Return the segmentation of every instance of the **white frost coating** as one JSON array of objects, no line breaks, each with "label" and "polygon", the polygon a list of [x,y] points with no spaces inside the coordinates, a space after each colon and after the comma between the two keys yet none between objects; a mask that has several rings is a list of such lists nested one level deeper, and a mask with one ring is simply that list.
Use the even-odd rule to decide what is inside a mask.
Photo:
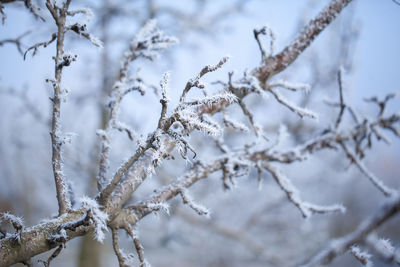
[{"label": "white frost coating", "polygon": [[391,196],[397,196],[399,192],[398,191],[393,189],[386,186],[382,180],[377,177],[371,172],[368,169],[358,157],[350,152],[348,148],[343,144],[342,146],[345,151],[347,155],[365,176],[370,180],[372,184],[380,190],[384,195],[388,197]]},{"label": "white frost coating", "polygon": [[59,232],[58,234],[52,235],[52,238],[58,240],[67,240],[68,237],[65,229],[63,227]]},{"label": "white frost coating", "polygon": [[392,254],[395,252],[395,249],[392,244],[391,244],[389,239],[380,238],[377,244],[377,246],[379,246],[380,247],[382,251],[387,251],[387,253]]},{"label": "white frost coating", "polygon": [[222,101],[227,101],[228,103],[232,103],[237,101],[237,96],[229,92],[225,91],[221,93],[220,93],[210,96],[200,99],[193,100],[184,104],[204,105],[211,105],[219,103]]},{"label": "white frost coating", "polygon": [[89,22],[91,22],[94,17],[94,14],[90,8],[81,8],[71,11],[69,11],[68,15],[73,16],[78,14],[82,14],[85,15],[85,18],[79,23],[84,24],[89,24]]},{"label": "white frost coating", "polygon": [[[270,38],[270,45],[268,53],[267,53],[263,47],[261,47],[264,51],[266,53],[265,56],[267,57],[274,54],[275,48],[275,44],[277,37],[277,35],[275,31],[267,24],[266,24],[262,27],[257,27],[255,30],[259,32],[269,36]],[[260,44],[261,46],[261,43]]]},{"label": "white frost coating", "polygon": [[292,111],[302,118],[304,117],[308,117],[319,120],[318,119],[318,115],[315,113],[305,108],[302,108],[297,106],[293,103],[288,100],[282,95],[277,91],[275,89],[271,88],[269,91],[273,94],[277,101],[279,102],[290,109]]},{"label": "white frost coating", "polygon": [[0,223],[3,221],[11,223],[14,227],[15,228],[21,228],[24,226],[24,222],[22,217],[19,217],[14,215],[7,212],[3,212],[5,213],[0,213]]},{"label": "white frost coating", "polygon": [[97,129],[96,132],[97,135],[101,137],[105,137],[106,135],[106,131],[102,129]]},{"label": "white frost coating", "polygon": [[136,257],[135,256],[133,253],[125,253],[124,249],[120,248],[119,247],[119,252],[122,257],[124,263],[128,265],[129,266],[135,266]]},{"label": "white frost coating", "polygon": [[158,215],[158,213],[156,212],[160,211],[164,212],[168,215],[170,215],[170,207],[168,203],[166,202],[159,202],[155,203],[148,203],[146,206],[156,215]]},{"label": "white frost coating", "polygon": [[194,111],[190,109],[186,109],[178,111],[179,121],[189,126],[185,128],[191,127],[203,132],[209,135],[213,136],[217,136],[221,135],[222,131],[220,127],[216,124],[208,122],[205,120],[201,121],[197,113]]},{"label": "white frost coating", "polygon": [[242,78],[237,81],[231,83],[236,88],[241,88],[248,92],[254,92],[260,95],[265,99],[269,99],[270,95],[266,93],[264,89],[262,88],[261,88],[259,80],[249,72],[245,71]]},{"label": "white frost coating", "polygon": [[182,198],[184,204],[186,204],[191,208],[197,213],[200,215],[204,215],[207,217],[211,216],[210,215],[210,210],[205,207],[194,202],[194,201],[190,195],[189,194],[187,189],[185,188],[181,188],[180,187],[179,192]]},{"label": "white frost coating", "polygon": [[90,198],[86,196],[85,196],[80,199],[80,200],[82,204],[83,208],[87,209],[86,210],[91,212],[91,219],[94,226],[94,237],[98,242],[102,243],[105,237],[104,231],[105,232],[107,232],[107,225],[108,215],[100,209],[100,205],[93,199]]},{"label": "white frost coating", "polygon": [[304,91],[305,93],[309,93],[311,89],[311,87],[309,84],[301,83],[291,83],[283,80],[279,80],[269,84],[270,87],[280,87],[293,91]]},{"label": "white frost coating", "polygon": [[362,264],[367,267],[372,267],[373,265],[372,261],[370,260],[371,256],[370,254],[364,251],[360,251],[362,250],[357,246],[355,245],[351,247],[350,246],[350,251],[358,261]]},{"label": "white frost coating", "polygon": [[141,263],[140,267],[151,267],[151,264],[145,259],[143,263]]},{"label": "white frost coating", "polygon": [[225,126],[233,128],[233,129],[245,132],[249,132],[249,128],[247,126],[240,122],[236,121],[228,116],[227,114],[224,114],[224,118],[223,118]]},{"label": "white frost coating", "polygon": [[138,55],[142,56],[151,60],[157,58],[159,55],[158,51],[164,50],[173,45],[179,42],[177,38],[168,36],[165,36],[163,32],[156,27],[157,21],[154,19],[148,21],[141,29],[134,39],[133,39],[130,46],[136,48]]},{"label": "white frost coating", "polygon": [[78,136],[78,134],[73,132],[68,132],[64,134],[63,139],[63,143],[66,144],[66,143],[70,144],[72,143],[72,139]]},{"label": "white frost coating", "polygon": [[300,198],[298,190],[294,186],[290,180],[278,169],[268,164],[263,164],[263,167],[269,171],[282,190],[284,191],[288,198],[300,211],[305,218],[309,217],[314,213],[326,213],[337,212],[339,211],[343,213],[347,210],[341,205],[321,206],[312,204],[304,201]]},{"label": "white frost coating", "polygon": [[170,100],[168,96],[169,86],[170,72],[165,72],[161,81],[160,80],[160,85],[162,93],[162,97],[164,101],[169,102]]},{"label": "white frost coating", "polygon": [[91,43],[99,48],[103,48],[103,42],[101,40],[94,36],[90,34],[88,36]]}]

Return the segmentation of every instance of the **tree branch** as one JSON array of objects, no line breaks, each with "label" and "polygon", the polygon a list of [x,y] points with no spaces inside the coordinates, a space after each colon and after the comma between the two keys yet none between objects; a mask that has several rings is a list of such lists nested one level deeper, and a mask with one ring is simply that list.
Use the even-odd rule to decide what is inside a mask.
[{"label": "tree branch", "polygon": [[286,69],[312,42],[340,13],[352,0],[332,0],[327,7],[305,26],[301,33],[282,51],[276,55],[268,57],[263,63],[262,65],[253,71],[253,75],[257,77],[262,85],[273,76]]},{"label": "tree branch", "polygon": [[316,254],[310,259],[305,262],[302,266],[315,266],[321,264],[327,264],[331,262],[336,256],[340,255],[349,249],[353,245],[357,243],[362,241],[367,235],[378,228],[382,224],[395,215],[400,211],[400,197],[396,196],[388,201],[372,216],[366,219],[360,224],[356,230],[344,236],[329,243],[326,247]]}]

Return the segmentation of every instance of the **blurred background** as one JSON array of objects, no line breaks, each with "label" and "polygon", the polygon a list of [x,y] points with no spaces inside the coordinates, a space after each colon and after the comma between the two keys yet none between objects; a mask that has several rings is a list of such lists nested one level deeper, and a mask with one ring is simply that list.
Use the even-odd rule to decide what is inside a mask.
[{"label": "blurred background", "polygon": [[[223,68],[204,77],[211,92],[222,88],[213,81],[227,81],[230,70],[239,76],[246,70],[250,71],[260,64],[261,55],[253,35],[253,28],[268,25],[276,32],[275,52],[281,51],[296,35],[329,1],[261,0],[235,1],[182,0],[176,1],[146,1],[102,0],[98,1],[72,1],[71,9],[85,7],[92,9],[94,17],[74,16],[71,21],[86,21],[89,31],[103,42],[103,49],[96,48],[85,39],[71,33],[66,35],[65,49],[79,56],[64,72],[63,85],[70,91],[62,108],[63,131],[72,135],[71,143],[65,146],[64,165],[75,199],[85,195],[93,196],[97,193],[94,180],[98,166],[99,139],[95,131],[103,127],[107,116],[106,103],[124,51],[135,34],[148,19],[157,18],[159,29],[180,39],[180,44],[168,50],[156,61],[139,60],[133,63],[131,71],[137,73],[149,87],[144,96],[135,91],[124,99],[119,119],[135,129],[137,139],[132,142],[123,133],[115,132],[113,140],[110,174],[137,148],[137,140],[143,139],[156,127],[160,109],[158,88],[163,72],[171,71],[170,109],[174,107],[187,81],[196,76],[203,66],[217,63],[225,54],[232,57]],[[380,192],[340,153],[333,151],[322,151],[303,162],[285,166],[281,169],[299,189],[304,200],[320,204],[342,203],[348,210],[345,214],[317,215],[305,220],[269,175],[264,174],[262,189],[258,187],[256,171],[238,180],[230,190],[223,190],[220,172],[190,188],[195,200],[213,211],[210,219],[200,217],[178,199],[171,201],[170,215],[162,213],[147,216],[137,226],[147,260],[154,266],[289,266],[312,255],[331,240],[352,231],[369,215],[374,213],[384,200]],[[225,131],[224,138],[232,148],[251,142],[273,143],[282,124],[287,128],[288,136],[279,147],[284,150],[306,142],[334,123],[338,110],[325,104],[325,100],[338,101],[337,73],[341,65],[344,69],[344,98],[362,116],[373,118],[379,113],[378,107],[363,100],[375,96],[382,98],[393,92],[399,92],[400,46],[400,6],[390,0],[354,0],[341,14],[290,67],[274,78],[310,84],[312,89],[308,94],[287,94],[291,101],[319,113],[319,121],[302,119],[272,100],[251,96],[244,100],[270,141],[260,140],[251,135]],[[24,61],[23,52],[37,42],[48,41],[56,28],[41,1],[36,1],[45,22],[34,17],[21,2],[5,5],[6,21],[0,28],[0,40],[20,37],[22,55],[14,44],[2,43],[0,50],[0,211],[8,211],[23,217],[28,226],[56,215],[57,205],[51,167],[51,153],[49,130],[51,86],[44,81],[53,76],[55,44],[40,48],[35,56],[28,52]],[[98,244],[88,236],[70,241],[66,249],[52,262],[52,266],[117,266],[109,237],[104,244]],[[392,133],[387,133],[393,143],[376,142],[363,161],[369,169],[391,187],[399,188],[400,142]],[[191,165],[177,155],[175,161],[168,161],[133,195],[131,203],[145,199],[156,189],[182,175]],[[201,160],[211,161],[217,154],[211,138],[195,132],[190,140]],[[376,236],[390,239],[394,247],[400,247],[399,217],[395,217],[378,229]],[[337,258],[330,266],[355,266],[359,263],[348,253]],[[228,108],[230,116],[246,124],[246,119],[237,108]],[[387,113],[399,112],[400,101],[396,98],[387,105]],[[135,253],[127,237],[122,235],[124,251]],[[375,266],[388,266],[377,257],[373,257]],[[36,257],[46,260],[49,253]],[[350,118],[345,117],[345,125],[350,124]],[[191,97],[202,96],[194,91]],[[266,46],[270,39],[264,38]]]}]

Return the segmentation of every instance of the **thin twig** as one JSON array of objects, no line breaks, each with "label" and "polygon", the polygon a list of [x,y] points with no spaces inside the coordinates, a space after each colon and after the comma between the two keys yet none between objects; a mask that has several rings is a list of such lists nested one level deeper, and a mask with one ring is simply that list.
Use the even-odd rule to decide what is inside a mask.
[{"label": "thin twig", "polygon": [[66,1],[61,9],[57,7],[57,5],[52,5],[51,0],[46,0],[46,6],[52,15],[58,28],[57,35],[53,34],[51,42],[54,41],[55,36],[57,40],[55,62],[55,80],[53,83],[53,96],[51,100],[53,104],[52,111],[51,138],[52,144],[52,158],[53,172],[56,185],[57,196],[59,208],[59,213],[60,215],[69,211],[71,205],[67,191],[67,184],[62,169],[62,154],[61,127],[61,91],[62,73],[63,67],[59,67],[63,59],[64,51],[64,37],[67,12],[71,0]]}]

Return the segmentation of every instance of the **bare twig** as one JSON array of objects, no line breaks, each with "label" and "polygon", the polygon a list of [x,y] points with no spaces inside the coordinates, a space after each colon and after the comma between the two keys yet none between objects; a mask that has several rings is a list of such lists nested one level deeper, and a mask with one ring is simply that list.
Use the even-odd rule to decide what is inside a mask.
[{"label": "bare twig", "polygon": [[340,109],[339,114],[336,121],[335,126],[335,128],[338,128],[340,123],[342,119],[343,114],[346,106],[344,102],[343,93],[343,83],[342,78],[343,72],[341,68],[338,72],[337,76],[339,89],[340,103],[339,101]]},{"label": "bare twig", "polygon": [[33,50],[32,56],[35,56],[37,52],[39,47],[42,46],[45,48],[56,40],[57,36],[57,33],[53,33],[50,40],[49,41],[41,42],[38,43],[28,48],[23,55],[25,61],[27,53],[31,50]]},{"label": "bare twig", "polygon": [[48,259],[47,261],[43,261],[41,260],[39,261],[43,263],[45,267],[50,267],[50,265],[51,261],[55,259],[60,253],[63,248],[63,245],[60,245],[51,255]]},{"label": "bare twig", "polygon": [[15,44],[17,48],[19,53],[22,55],[24,54],[23,50],[23,46],[24,46],[20,40],[26,36],[31,33],[31,31],[27,31],[13,39],[8,39],[0,40],[0,46],[2,46],[7,43]]}]

